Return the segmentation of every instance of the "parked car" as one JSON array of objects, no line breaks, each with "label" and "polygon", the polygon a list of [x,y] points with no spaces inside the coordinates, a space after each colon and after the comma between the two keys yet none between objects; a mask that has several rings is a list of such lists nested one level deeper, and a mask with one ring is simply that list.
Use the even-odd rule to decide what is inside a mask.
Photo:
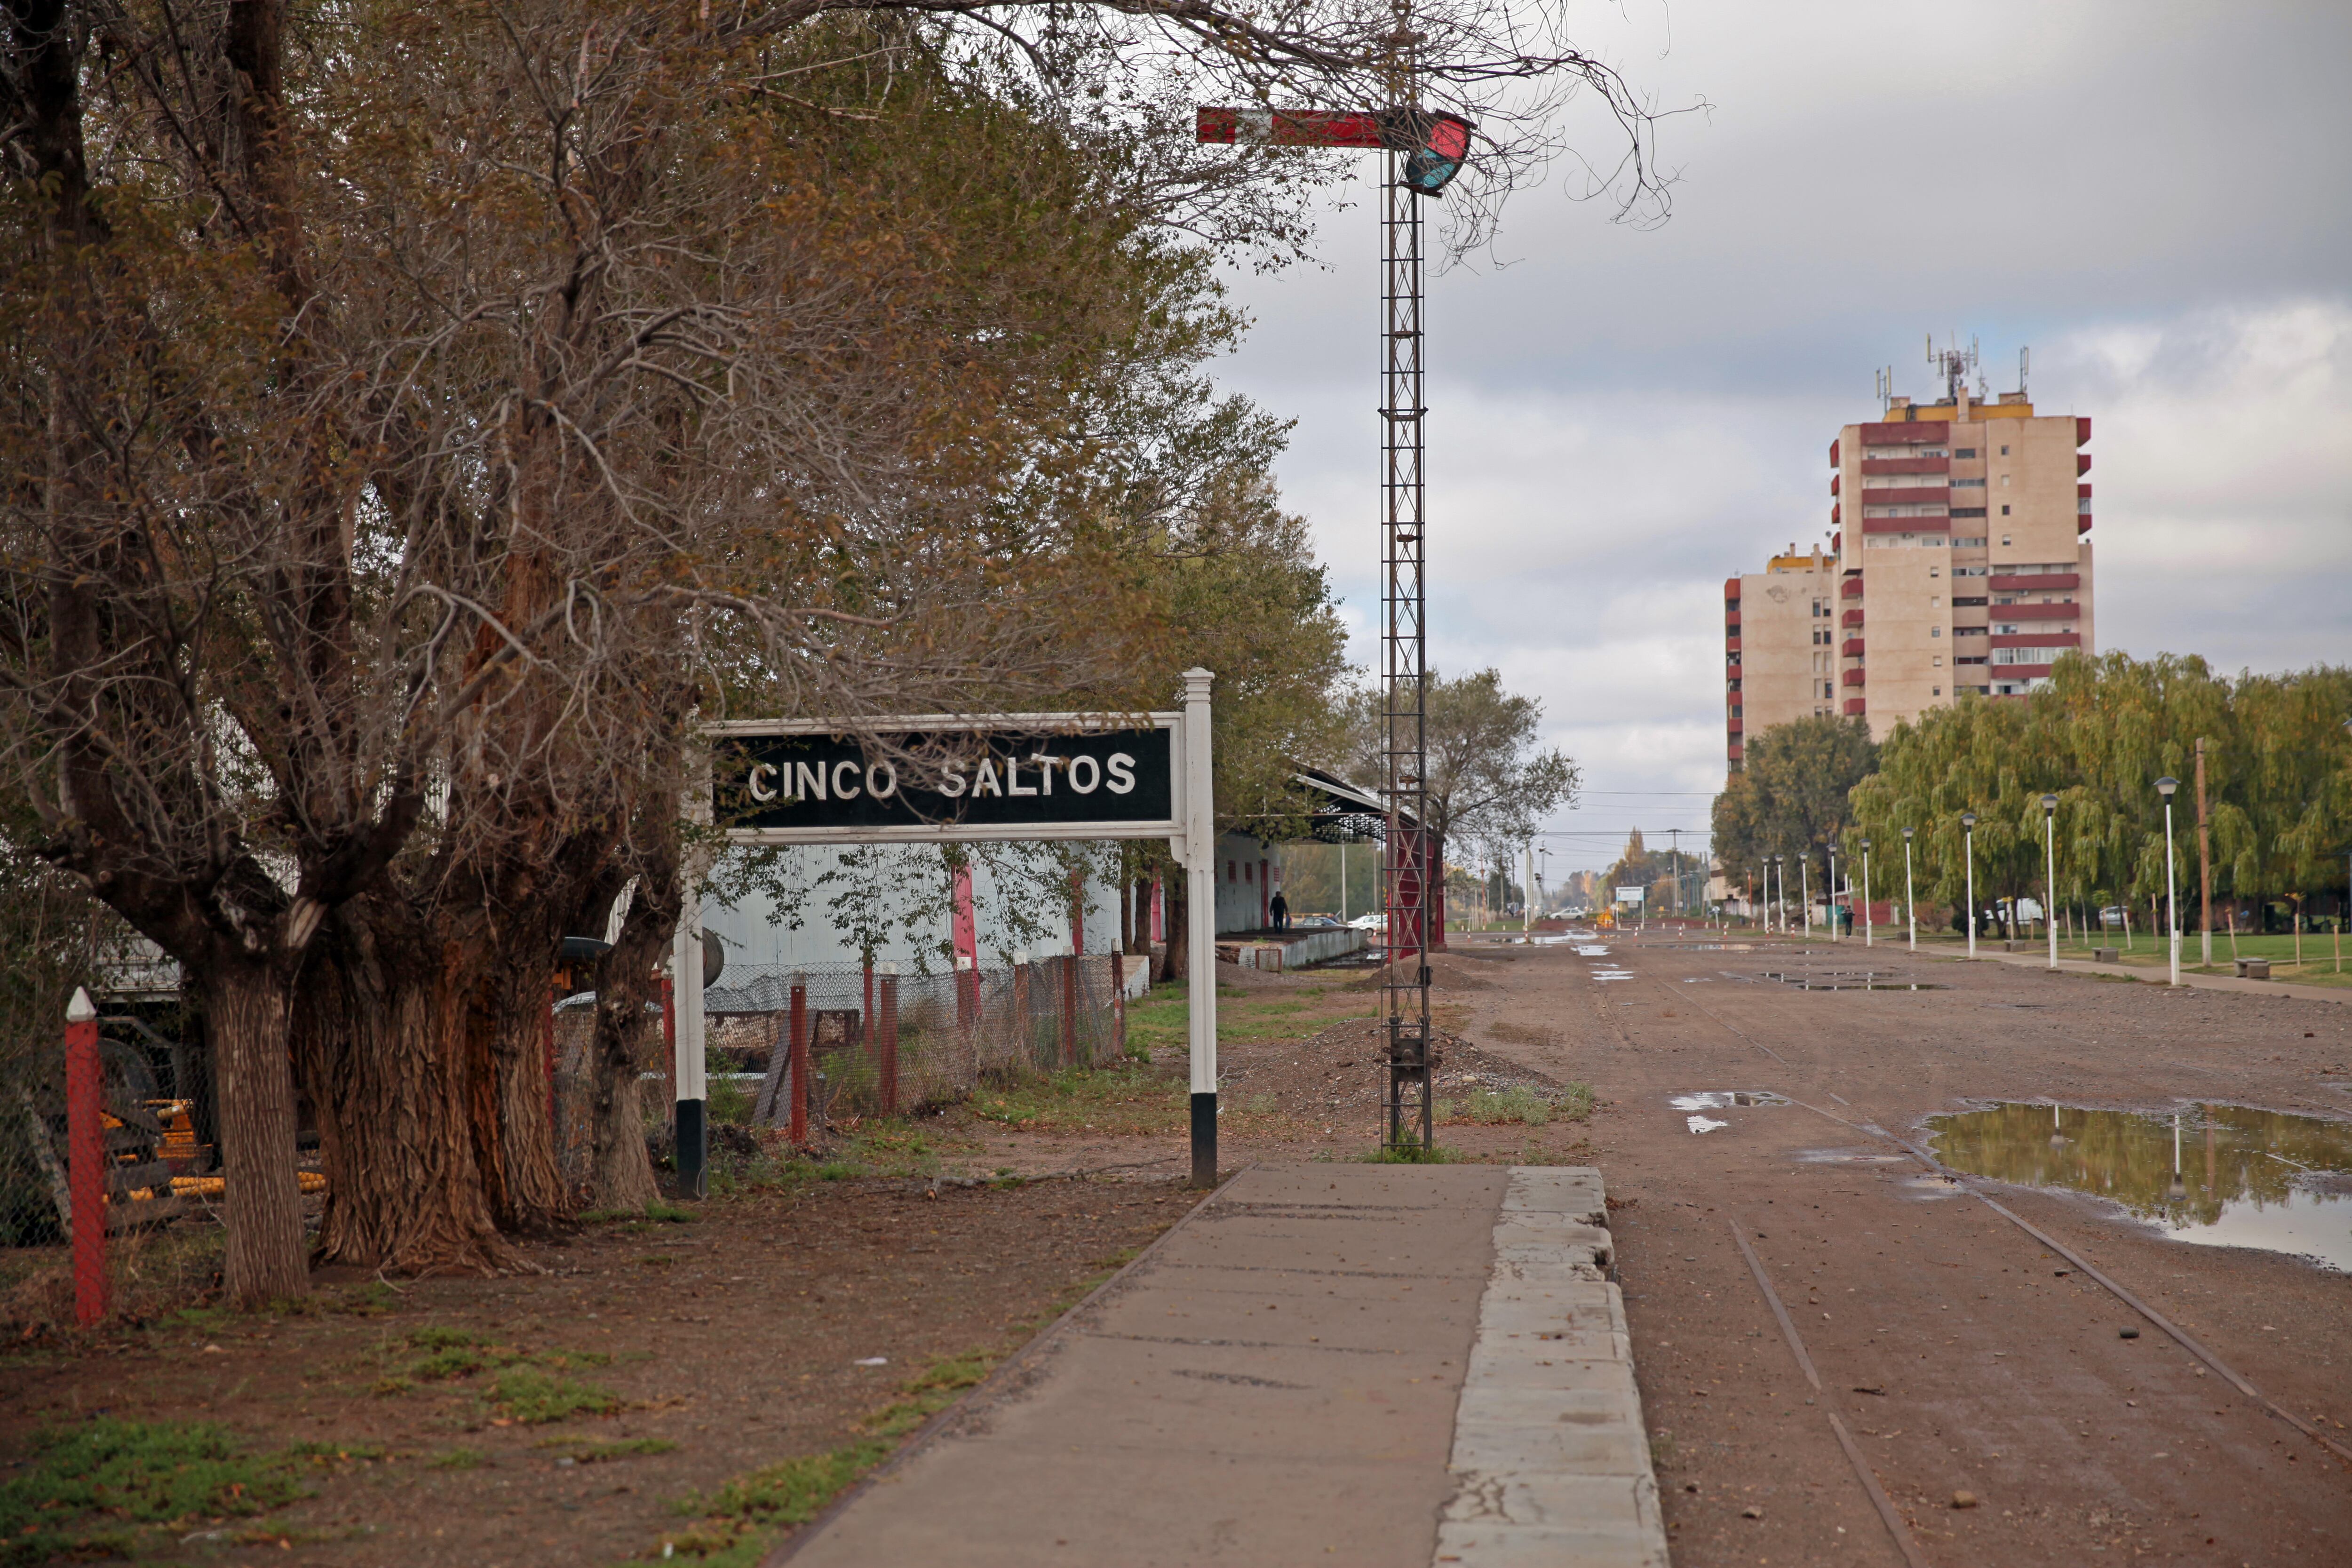
[{"label": "parked car", "polygon": [[1293,930],[1321,930],[1342,929],[1341,922],[1329,915],[1313,914],[1296,918],[1290,923]]},{"label": "parked car", "polygon": [[1381,912],[1374,911],[1355,918],[1347,923],[1350,928],[1370,931],[1385,930],[1385,917]]},{"label": "parked car", "polygon": [[2100,918],[2103,927],[2113,928],[2119,928],[2124,925],[2126,913],[2122,906],[2109,906],[2101,910]]}]

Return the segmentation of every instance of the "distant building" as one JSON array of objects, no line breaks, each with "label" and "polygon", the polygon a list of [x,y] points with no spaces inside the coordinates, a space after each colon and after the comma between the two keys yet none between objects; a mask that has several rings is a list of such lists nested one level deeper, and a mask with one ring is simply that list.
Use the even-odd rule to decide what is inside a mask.
[{"label": "distant building", "polygon": [[1727,764],[1741,765],[1744,734],[1819,711],[1866,717],[1874,738],[1963,694],[2020,696],[2045,681],[2059,652],[2094,649],[2092,527],[2088,416],[2037,416],[2023,390],[1981,402],[1955,370],[1947,397],[1930,405],[1891,396],[1883,420],[1845,426],[1830,447],[1832,539],[1827,554],[1777,556],[1764,573],[1726,580]]}]

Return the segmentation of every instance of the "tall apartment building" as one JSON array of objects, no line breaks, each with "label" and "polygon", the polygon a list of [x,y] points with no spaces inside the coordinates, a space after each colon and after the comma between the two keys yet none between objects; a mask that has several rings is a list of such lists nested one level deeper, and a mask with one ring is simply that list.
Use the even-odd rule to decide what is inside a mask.
[{"label": "tall apartment building", "polygon": [[2066,648],[2093,649],[2092,514],[2088,417],[2037,416],[2023,391],[1979,401],[1956,372],[1946,397],[1929,405],[1893,396],[1881,421],[1845,426],[1830,447],[1832,541],[1825,556],[1778,556],[1763,574],[1726,580],[1727,763],[1740,765],[1743,735],[1806,713],[1866,715],[1874,738],[1883,740],[1895,724],[1968,694],[1995,698],[2025,694],[2048,677],[2053,660]]}]

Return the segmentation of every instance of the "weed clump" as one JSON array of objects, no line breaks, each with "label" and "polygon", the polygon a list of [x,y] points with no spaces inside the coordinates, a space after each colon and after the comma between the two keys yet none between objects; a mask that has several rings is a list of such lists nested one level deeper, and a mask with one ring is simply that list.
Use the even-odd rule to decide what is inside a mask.
[{"label": "weed clump", "polygon": [[137,1556],[148,1531],[202,1518],[247,1517],[271,1512],[303,1497],[292,1455],[247,1455],[224,1427],[209,1423],[152,1423],[100,1418],[36,1436],[31,1468],[0,1484],[0,1563],[27,1564],[104,1555]]},{"label": "weed clump", "polygon": [[1553,1121],[1580,1121],[1590,1118],[1594,1107],[1593,1092],[1588,1084],[1572,1083],[1550,1093],[1517,1084],[1502,1089],[1480,1088],[1463,1100],[1440,1100],[1436,1108],[1439,1120],[1456,1123],[1545,1125]]}]

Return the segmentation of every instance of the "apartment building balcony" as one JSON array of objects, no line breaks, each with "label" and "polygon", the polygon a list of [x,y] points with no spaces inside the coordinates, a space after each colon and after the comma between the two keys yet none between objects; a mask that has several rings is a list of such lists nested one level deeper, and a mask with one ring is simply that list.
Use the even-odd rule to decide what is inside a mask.
[{"label": "apartment building balcony", "polygon": [[2056,632],[1998,634],[1990,637],[1989,646],[1993,648],[2047,648],[2055,649],[2076,648],[2081,646],[2080,633],[2072,631]]},{"label": "apartment building balcony", "polygon": [[1913,457],[1898,458],[1865,458],[1861,465],[1864,477],[1948,474],[1950,465],[1949,457]]},{"label": "apartment building balcony", "polygon": [[1866,702],[1864,699],[1857,697],[1846,700],[1843,705],[1843,711],[1845,716],[1852,717],[1864,716],[1866,712]]},{"label": "apartment building balcony", "polygon": [[2071,602],[2053,604],[2024,603],[1991,605],[2001,612],[2000,620],[2071,620],[2077,617],[2082,608],[2080,605]]},{"label": "apartment building balcony", "polygon": [[[1940,446],[1948,440],[1950,430],[1948,421],[1930,421],[1863,424],[1859,428],[1860,438],[1866,447],[1900,446]],[[2088,440],[2087,432],[2081,438]]]},{"label": "apartment building balcony", "polygon": [[1857,574],[1847,576],[1842,584],[1840,591],[1842,598],[1860,598],[1863,595],[1863,582],[1861,576]]},{"label": "apartment building balcony", "polygon": [[1861,499],[1864,506],[1932,504],[1948,504],[1951,493],[1948,486],[1936,486],[1870,487],[1864,489]]},{"label": "apartment building balcony", "polygon": [[1841,485],[1842,474],[1838,472],[1833,472],[1831,479],[1830,492],[1833,498],[1838,497],[1841,491]]},{"label": "apartment building balcony", "polygon": [[1741,624],[1740,614],[1737,609],[1730,609],[1726,612],[1726,626],[1727,633],[1736,632]]},{"label": "apartment building balcony", "polygon": [[1864,621],[1864,610],[1858,606],[1843,610],[1841,616],[1841,624],[1849,626],[1861,626]]},{"label": "apartment building balcony", "polygon": [[1994,592],[2053,592],[2078,590],[2081,581],[2080,574],[2075,573],[2023,575],[2011,574],[1991,576],[1990,585]]},{"label": "apartment building balcony", "polygon": [[1867,519],[1862,526],[1865,535],[1927,532],[1948,533],[1952,525],[1948,514],[1932,514],[1908,517]]},{"label": "apartment building balcony", "polygon": [[1840,645],[1840,657],[1844,658],[1864,658],[1864,639],[1858,637],[1849,637]]},{"label": "apartment building balcony", "polygon": [[1847,686],[1861,686],[1865,684],[1865,671],[1860,668],[1852,668],[1842,672],[1841,683]]}]

